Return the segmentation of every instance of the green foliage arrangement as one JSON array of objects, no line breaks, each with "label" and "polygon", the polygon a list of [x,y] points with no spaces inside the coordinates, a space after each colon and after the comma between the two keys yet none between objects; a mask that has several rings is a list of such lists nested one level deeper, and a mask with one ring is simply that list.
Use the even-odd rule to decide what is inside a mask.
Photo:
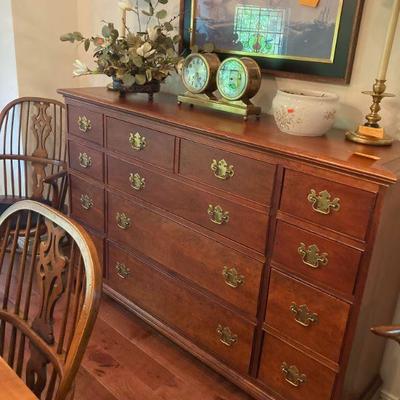
[{"label": "green foliage arrangement", "polygon": [[171,73],[175,71],[181,59],[176,50],[180,37],[175,31],[173,23],[178,16],[168,19],[168,13],[162,6],[167,4],[169,0],[140,0],[145,3],[145,8],[139,8],[139,0],[135,0],[137,5],[133,6],[130,0],[123,0],[118,3],[120,8],[124,11],[131,11],[137,15],[137,31],[132,31],[125,25],[124,32],[119,32],[112,23],[105,22],[100,36],[85,37],[79,32],[66,33],[60,37],[60,41],[82,44],[87,52],[94,45],[94,60],[97,65],[97,69],[91,69],[79,60],[75,60],[73,75],[78,76],[96,74],[104,74],[121,83],[124,87],[128,88],[134,85],[143,85],[154,82],[163,82]]}]

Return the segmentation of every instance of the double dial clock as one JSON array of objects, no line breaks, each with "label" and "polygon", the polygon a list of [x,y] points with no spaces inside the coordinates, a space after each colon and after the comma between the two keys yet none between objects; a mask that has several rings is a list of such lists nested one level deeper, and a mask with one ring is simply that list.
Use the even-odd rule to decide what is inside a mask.
[{"label": "double dial clock", "polygon": [[[226,59],[221,63],[217,55],[213,53],[195,53],[188,56],[185,60],[182,67],[181,74],[183,83],[188,92],[184,95],[178,96],[178,103],[188,103],[191,105],[198,105],[242,115],[246,118],[249,114],[260,115],[261,111],[260,107],[254,106],[250,101],[260,88],[261,82],[261,72],[259,66],[253,59],[246,57],[241,58],[231,57]],[[218,99],[212,94],[217,88],[222,98]]]}]

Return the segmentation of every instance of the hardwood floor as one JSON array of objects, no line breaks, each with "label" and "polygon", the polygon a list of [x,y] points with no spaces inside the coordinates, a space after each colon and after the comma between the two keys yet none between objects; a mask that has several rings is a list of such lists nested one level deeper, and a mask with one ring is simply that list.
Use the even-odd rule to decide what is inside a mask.
[{"label": "hardwood floor", "polygon": [[104,296],[97,321],[77,379],[75,400],[209,400],[249,400],[252,399],[230,383],[174,344],[109,298]]}]

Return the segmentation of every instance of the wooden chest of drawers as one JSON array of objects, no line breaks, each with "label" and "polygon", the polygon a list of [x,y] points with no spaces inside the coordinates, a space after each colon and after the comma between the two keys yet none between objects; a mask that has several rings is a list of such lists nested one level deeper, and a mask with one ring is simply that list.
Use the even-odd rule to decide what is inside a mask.
[{"label": "wooden chest of drawers", "polygon": [[[68,106],[70,195],[71,214],[89,229],[104,262],[105,292],[256,398],[262,400],[350,400],[367,398],[379,386],[379,370],[385,343],[368,332],[370,326],[390,322],[399,290],[400,186],[397,182],[400,174],[400,145],[382,149],[364,147],[345,142],[341,131],[333,131],[323,138],[297,138],[279,133],[269,116],[245,123],[235,117],[177,106],[173,96],[159,95],[153,104],[139,96],[120,99],[118,95],[101,88],[61,90]],[[356,151],[375,156],[377,160],[356,156]]]}]

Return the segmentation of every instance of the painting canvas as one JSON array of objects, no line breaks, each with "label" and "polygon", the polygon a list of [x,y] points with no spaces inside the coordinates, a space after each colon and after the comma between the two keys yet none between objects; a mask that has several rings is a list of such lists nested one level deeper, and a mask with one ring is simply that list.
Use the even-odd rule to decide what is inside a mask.
[{"label": "painting canvas", "polygon": [[354,35],[357,29],[361,10],[362,2],[354,0],[319,0],[314,1],[296,0],[186,0],[185,11],[186,28],[189,32],[189,44],[202,46],[206,43],[214,43],[217,53],[249,56],[256,58],[264,69],[287,71],[347,79],[349,73],[348,69],[352,59]]}]

